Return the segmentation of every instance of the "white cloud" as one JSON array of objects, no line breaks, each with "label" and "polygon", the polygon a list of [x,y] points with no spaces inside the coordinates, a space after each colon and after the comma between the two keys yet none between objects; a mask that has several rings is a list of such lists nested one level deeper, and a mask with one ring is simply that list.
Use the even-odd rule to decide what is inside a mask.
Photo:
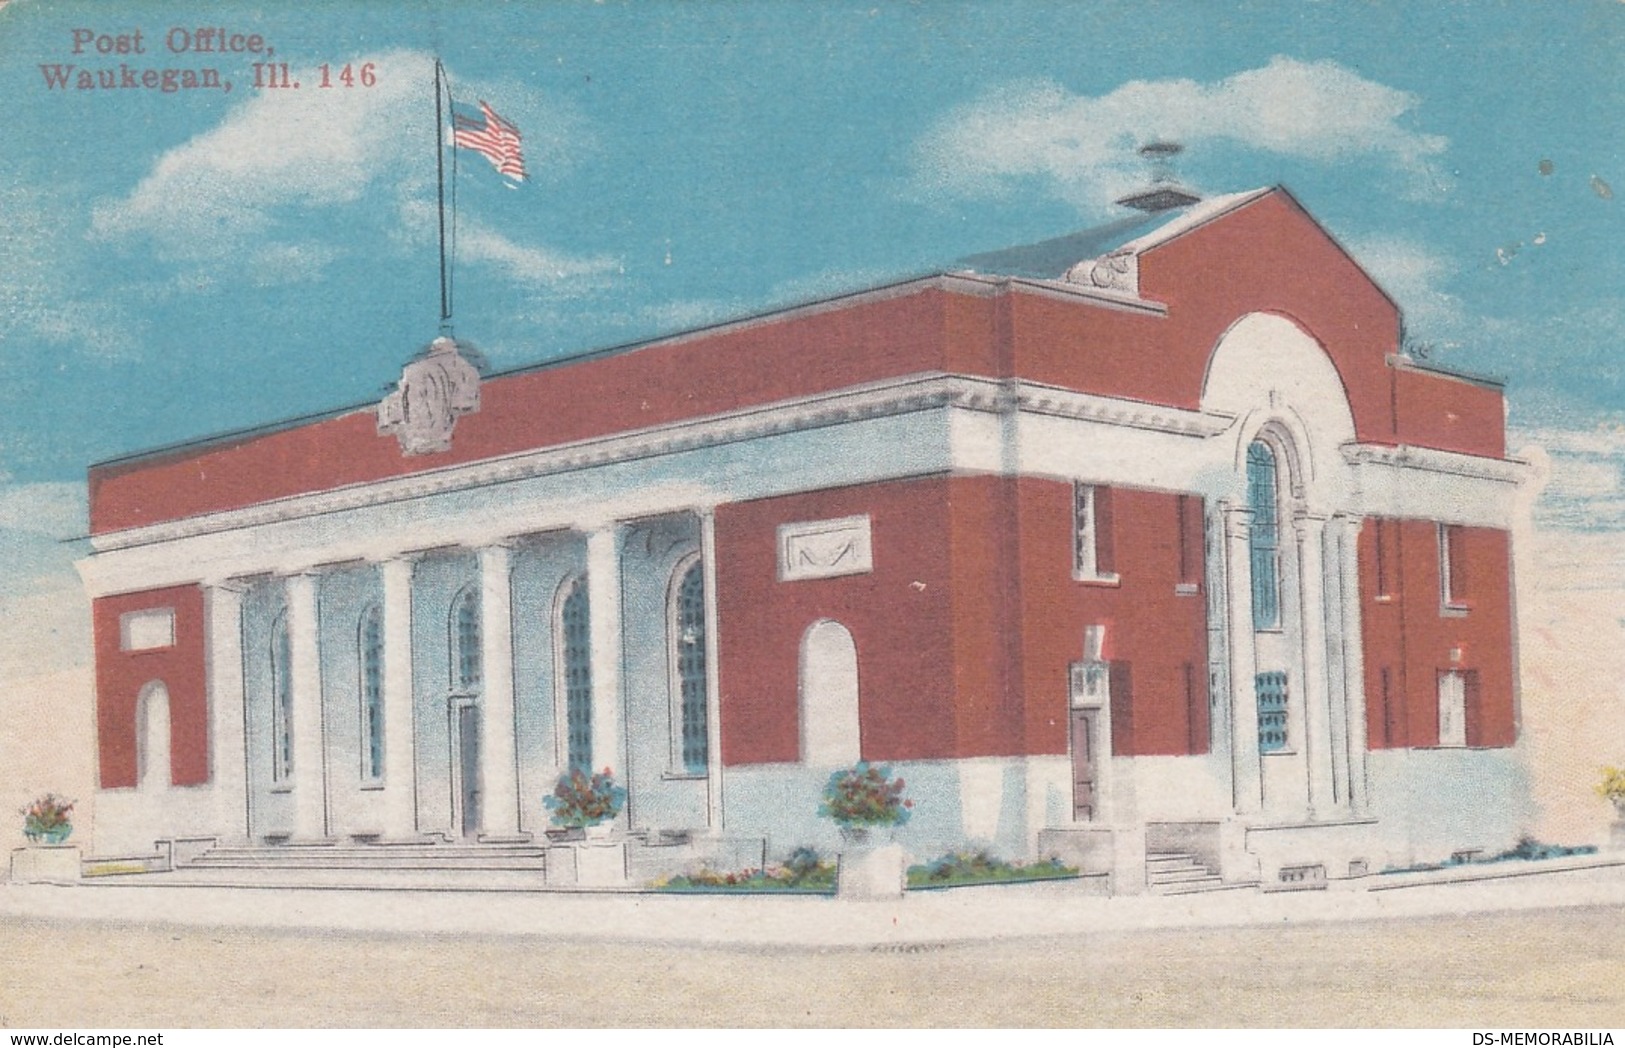
[{"label": "white cloud", "polygon": [[952,113],[925,136],[916,149],[916,182],[928,192],[979,195],[1006,191],[1016,179],[1035,178],[1084,210],[1100,210],[1113,198],[1142,184],[1147,170],[1135,147],[1153,138],[1170,138],[1191,146],[1207,142],[1226,143],[1327,164],[1373,160],[1401,174],[1414,187],[1439,181],[1430,164],[1449,144],[1445,137],[1413,131],[1400,123],[1420,102],[1417,96],[1367,79],[1332,61],[1305,62],[1278,55],[1266,65],[1207,85],[1193,80],[1131,81],[1101,96],[1077,95],[1052,82],[1009,84]]},{"label": "white cloud", "polygon": [[491,264],[507,271],[518,283],[547,284],[579,283],[589,278],[600,278],[618,269],[618,261],[608,256],[577,258],[545,249],[523,246],[482,224],[465,218],[461,220],[457,240],[457,257],[459,262]]},{"label": "white cloud", "polygon": [[1615,422],[1599,422],[1587,428],[1544,427],[1515,429],[1509,434],[1511,447],[1534,444],[1549,456],[1548,478],[1535,506],[1535,521],[1544,528],[1584,531],[1625,531],[1625,425]]},{"label": "white cloud", "polygon": [[137,350],[137,324],[122,311],[102,299],[86,298],[77,271],[65,266],[60,254],[63,216],[77,213],[71,204],[37,188],[18,185],[0,188],[0,214],[6,217],[0,225],[0,247],[5,263],[0,269],[0,347],[11,336],[18,337],[18,349],[37,340],[51,345],[84,349],[101,356],[124,357]]},{"label": "white cloud", "polygon": [[1459,298],[1443,290],[1442,285],[1454,273],[1451,264],[1422,244],[1404,237],[1383,234],[1351,240],[1347,246],[1356,259],[1402,308],[1409,333],[1430,338],[1459,333],[1466,318],[1465,308]]},{"label": "white cloud", "polygon": [[[341,238],[318,241],[310,235],[312,213],[357,204],[375,187],[393,197],[396,214],[391,230],[403,242],[418,243],[433,229],[434,140],[432,56],[418,51],[397,51],[354,59],[373,63],[379,72],[376,86],[365,88],[260,92],[230,111],[221,124],[166,152],[127,196],[102,202],[92,211],[92,234],[113,239],[149,238],[164,259],[198,264],[201,275],[212,262],[245,259],[249,278],[264,285],[314,280],[345,250]],[[528,166],[553,176],[569,168],[573,155],[591,147],[591,137],[572,114],[516,83],[492,85],[454,80],[460,97],[501,99],[501,112],[525,129]],[[461,244],[463,261],[490,264],[518,282],[555,283],[600,274],[612,264],[602,259],[573,259],[540,247],[521,245],[464,217]]]}]

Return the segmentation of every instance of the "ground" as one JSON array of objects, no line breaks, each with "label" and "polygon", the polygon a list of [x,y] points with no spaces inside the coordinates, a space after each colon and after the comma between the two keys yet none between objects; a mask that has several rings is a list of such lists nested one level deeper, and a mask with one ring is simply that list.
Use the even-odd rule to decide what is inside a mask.
[{"label": "ground", "polygon": [[1609,905],[1528,912],[1262,927],[1117,932],[985,944],[916,944],[863,948],[731,948],[586,943],[522,937],[273,931],[24,919],[0,922],[0,1028],[320,1027],[867,1026],[1033,1026],[1590,1028],[1625,1026],[1625,938],[1605,930],[1621,928],[1625,906]]}]

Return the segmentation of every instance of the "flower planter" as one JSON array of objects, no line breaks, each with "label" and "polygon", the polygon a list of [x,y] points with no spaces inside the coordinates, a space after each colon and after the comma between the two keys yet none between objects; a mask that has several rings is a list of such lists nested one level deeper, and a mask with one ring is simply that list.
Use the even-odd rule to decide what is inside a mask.
[{"label": "flower planter", "polygon": [[837,896],[846,899],[894,899],[902,897],[906,886],[906,858],[901,846],[894,844],[871,844],[863,846],[846,848],[838,855]]},{"label": "flower planter", "polygon": [[615,829],[613,822],[607,821],[582,827],[583,839],[590,841],[597,841],[606,840],[612,837]]},{"label": "flower planter", "polygon": [[10,876],[13,883],[48,883],[61,884],[79,881],[81,874],[81,856],[78,846],[62,844],[47,845],[41,844],[12,850]]},{"label": "flower planter", "polygon": [[57,845],[66,841],[72,835],[72,827],[70,823],[42,830],[24,830],[24,836],[31,844],[40,845]]}]

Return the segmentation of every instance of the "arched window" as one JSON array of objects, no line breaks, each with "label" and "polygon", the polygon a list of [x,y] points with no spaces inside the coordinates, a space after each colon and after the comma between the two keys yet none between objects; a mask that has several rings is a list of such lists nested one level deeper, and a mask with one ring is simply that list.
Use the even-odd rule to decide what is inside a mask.
[{"label": "arched window", "polygon": [[592,767],[592,691],[591,648],[588,593],[585,577],[578,576],[565,584],[558,612],[558,679],[562,681],[566,745],[565,757],[568,769],[590,771]]},{"label": "arched window", "polygon": [[292,734],[293,704],[289,634],[285,611],[277,616],[272,626],[270,661],[271,666],[272,722],[272,782],[282,783],[289,780],[293,772],[293,738]]},{"label": "arched window", "polygon": [[469,586],[460,591],[453,601],[450,622],[451,656],[450,663],[454,689],[466,694],[478,690],[482,681],[481,617],[480,596],[477,587]]},{"label": "arched window", "polygon": [[708,763],[706,628],[704,577],[702,562],[696,556],[679,565],[669,604],[669,618],[671,634],[671,674],[677,701],[673,719],[678,738],[676,747],[682,768],[689,773],[705,773]]},{"label": "arched window", "polygon": [[1257,439],[1249,445],[1247,453],[1247,482],[1248,504],[1252,512],[1250,536],[1253,620],[1255,630],[1278,629],[1281,623],[1278,489],[1278,471],[1275,453],[1266,442]]},{"label": "arched window", "polygon": [[383,642],[380,610],[377,605],[368,605],[361,614],[358,632],[358,661],[360,676],[361,777],[364,781],[375,782],[383,777],[383,711],[382,707],[383,667]]},{"label": "arched window", "polygon": [[810,627],[803,639],[800,664],[800,684],[802,759],[810,765],[836,766],[854,763],[860,759],[859,681],[856,647],[850,632],[837,622],[823,620]]},{"label": "arched window", "polygon": [[170,725],[169,696],[166,686],[160,681],[152,681],[142,688],[137,698],[136,716],[137,722],[137,787],[143,791],[167,788],[172,784],[170,756]]}]

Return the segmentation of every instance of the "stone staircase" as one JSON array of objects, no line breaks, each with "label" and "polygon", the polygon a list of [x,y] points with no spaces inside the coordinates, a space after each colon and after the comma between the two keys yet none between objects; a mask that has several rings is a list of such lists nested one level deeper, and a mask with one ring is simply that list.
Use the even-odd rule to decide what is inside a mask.
[{"label": "stone staircase", "polygon": [[178,856],[172,872],[163,876],[166,883],[229,886],[278,886],[490,890],[534,890],[545,885],[547,844],[543,843],[362,843],[218,845],[183,859]]},{"label": "stone staircase", "polygon": [[1256,884],[1226,883],[1218,874],[1188,853],[1161,852],[1146,854],[1146,873],[1149,890],[1154,894],[1167,896],[1255,887]]}]

